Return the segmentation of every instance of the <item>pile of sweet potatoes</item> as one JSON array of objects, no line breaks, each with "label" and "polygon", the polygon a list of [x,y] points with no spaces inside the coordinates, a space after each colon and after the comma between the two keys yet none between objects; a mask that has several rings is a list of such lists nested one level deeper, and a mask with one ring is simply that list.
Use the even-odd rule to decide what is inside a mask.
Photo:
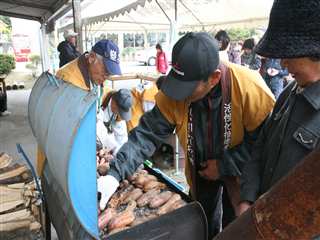
[{"label": "pile of sweet potatoes", "polygon": [[110,162],[114,156],[105,149],[102,149],[96,152],[97,168],[97,172],[98,176],[97,177],[106,175],[107,174],[109,169],[110,169]]},{"label": "pile of sweet potatoes", "polygon": [[115,233],[137,225],[184,206],[186,202],[182,200],[180,195],[174,192],[170,191],[168,187],[163,183],[159,182],[155,176],[151,175],[145,170],[140,170],[127,180],[124,180],[120,185],[118,190],[110,199],[106,209],[101,213],[100,213],[98,222],[100,230],[110,235]]}]

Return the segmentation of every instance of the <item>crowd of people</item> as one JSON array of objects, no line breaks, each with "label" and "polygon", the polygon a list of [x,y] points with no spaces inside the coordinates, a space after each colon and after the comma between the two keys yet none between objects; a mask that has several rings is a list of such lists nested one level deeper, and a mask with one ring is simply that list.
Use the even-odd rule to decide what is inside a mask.
[{"label": "crowd of people", "polygon": [[277,99],[290,78],[289,73],[286,68],[282,67],[280,63],[280,59],[269,58],[261,56],[256,53],[255,48],[256,43],[254,38],[245,39],[244,41],[238,41],[231,43],[230,39],[226,31],[221,30],[216,33],[215,38],[218,42],[219,46],[219,55],[221,61],[229,61],[233,63],[240,64],[249,68],[250,69],[259,71],[261,75],[272,92]]},{"label": "crowd of people", "polygon": [[[210,240],[226,226],[249,208],[261,195],[267,191],[293,168],[305,156],[319,146],[320,131],[318,125],[320,118],[320,33],[318,13],[320,9],[319,1],[278,0],[274,2],[270,15],[270,21],[266,32],[257,45],[253,39],[246,39],[242,45],[232,45],[226,31],[219,31],[214,38],[207,33],[187,33],[174,46],[172,53],[172,66],[168,74],[159,79],[159,92],[155,85],[147,86],[140,86],[132,91],[121,89],[117,91],[112,90],[103,96],[98,108],[101,113],[98,122],[104,130],[97,135],[104,145],[103,137],[114,133],[115,143],[111,150],[114,156],[108,175],[99,177],[97,186],[101,196],[99,207],[104,209],[109,199],[118,187],[120,181],[131,176],[142,163],[152,155],[173,131],[177,134],[186,156],[185,163],[185,172],[190,188],[190,196],[201,203],[208,219]],[[118,47],[111,40],[99,40],[90,51],[81,55],[60,69],[56,76],[88,92],[95,85],[101,85],[111,74],[120,74]],[[161,46],[157,46],[157,71],[165,75],[168,67],[164,62],[165,58]],[[121,121],[131,122],[129,135],[125,132],[118,133],[117,124]],[[284,78],[291,73],[296,80],[289,82],[284,90]],[[138,104],[138,97],[150,89],[152,93]],[[140,115],[135,119],[134,114]]]}]

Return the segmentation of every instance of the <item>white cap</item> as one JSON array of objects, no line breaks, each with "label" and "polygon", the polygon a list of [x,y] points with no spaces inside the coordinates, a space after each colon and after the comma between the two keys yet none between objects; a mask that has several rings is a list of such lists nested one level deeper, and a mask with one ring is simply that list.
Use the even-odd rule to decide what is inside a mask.
[{"label": "white cap", "polygon": [[70,37],[74,37],[78,35],[78,33],[77,33],[70,29],[71,30],[66,30],[64,33],[64,38],[66,39]]}]

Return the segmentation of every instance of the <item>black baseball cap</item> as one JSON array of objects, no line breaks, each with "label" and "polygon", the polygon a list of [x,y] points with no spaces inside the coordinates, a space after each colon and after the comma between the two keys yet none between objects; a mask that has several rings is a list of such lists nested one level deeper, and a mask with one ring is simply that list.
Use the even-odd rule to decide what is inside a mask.
[{"label": "black baseball cap", "polygon": [[119,113],[120,116],[123,120],[128,121],[130,120],[132,116],[131,110],[133,99],[132,101],[132,96],[130,90],[126,89],[121,89],[116,92],[115,92],[113,96],[115,101],[116,101],[118,107]]},{"label": "black baseball cap", "polygon": [[196,88],[199,81],[204,80],[214,71],[216,70],[219,64],[219,50],[217,41],[207,33],[203,32],[196,33],[190,32],[183,37],[174,45],[172,53],[172,67],[165,81],[162,83],[161,88],[165,95],[175,100],[183,100],[190,96]]}]

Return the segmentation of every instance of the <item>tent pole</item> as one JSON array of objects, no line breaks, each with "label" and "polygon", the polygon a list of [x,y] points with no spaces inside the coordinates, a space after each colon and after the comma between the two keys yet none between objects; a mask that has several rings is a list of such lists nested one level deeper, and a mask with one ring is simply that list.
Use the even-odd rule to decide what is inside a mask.
[{"label": "tent pole", "polygon": [[175,20],[177,23],[177,13],[178,11],[177,6],[178,0],[175,0]]},{"label": "tent pole", "polygon": [[74,30],[77,34],[78,32],[77,41],[77,47],[78,47],[80,52],[82,53],[83,51],[83,39],[82,30],[81,13],[81,1],[79,0],[72,0],[73,18]]},{"label": "tent pole", "polygon": [[39,33],[40,41],[40,50],[42,66],[42,72],[49,70],[49,63],[48,50],[47,52],[48,46],[48,40],[46,34],[46,27],[44,23],[42,23],[40,29]]}]

